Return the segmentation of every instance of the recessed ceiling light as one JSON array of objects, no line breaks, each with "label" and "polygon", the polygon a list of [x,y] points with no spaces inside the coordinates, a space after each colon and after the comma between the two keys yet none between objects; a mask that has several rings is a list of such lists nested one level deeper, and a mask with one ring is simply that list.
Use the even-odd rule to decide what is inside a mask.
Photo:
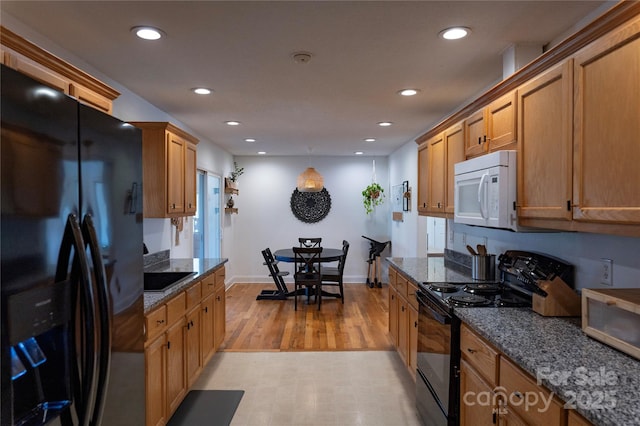
[{"label": "recessed ceiling light", "polygon": [[400,91],[397,93],[403,96],[412,96],[416,95],[419,91],[418,89],[404,89]]},{"label": "recessed ceiling light", "polygon": [[225,121],[225,125],[226,124],[230,126],[236,126],[240,125],[240,122],[238,121]]},{"label": "recessed ceiling light", "polygon": [[197,88],[192,89],[193,92],[200,95],[207,95],[211,93],[213,91],[210,89],[202,87],[199,87]]},{"label": "recessed ceiling light", "polygon": [[353,153],[356,155],[362,155],[365,153],[362,151],[357,151]]},{"label": "recessed ceiling light", "polygon": [[133,28],[130,30],[140,38],[146,40],[156,40],[160,39],[163,35],[163,31],[153,27],[145,26],[138,26]]},{"label": "recessed ceiling light", "polygon": [[452,28],[448,28],[440,32],[440,36],[445,39],[450,40],[455,40],[463,38],[467,36],[471,31],[468,27],[453,27]]},{"label": "recessed ceiling light", "polygon": [[387,127],[392,125],[392,122],[384,121],[383,122],[379,122],[378,125],[382,127]]},{"label": "recessed ceiling light", "polygon": [[363,140],[366,142],[374,142],[377,140],[374,138],[367,138]]},{"label": "recessed ceiling light", "polygon": [[256,139],[254,138],[246,138],[245,140],[244,138],[245,142],[247,142],[251,143],[256,142]]},{"label": "recessed ceiling light", "polygon": [[264,155],[267,153],[264,151],[259,151],[258,154],[260,155]]}]

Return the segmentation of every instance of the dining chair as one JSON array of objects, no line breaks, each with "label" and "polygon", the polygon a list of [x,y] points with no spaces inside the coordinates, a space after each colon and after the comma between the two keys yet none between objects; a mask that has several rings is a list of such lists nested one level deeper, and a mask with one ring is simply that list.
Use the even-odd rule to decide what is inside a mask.
[{"label": "dining chair", "polygon": [[294,280],[295,286],[295,294],[294,309],[297,310],[297,305],[299,289],[305,288],[307,297],[307,303],[309,302],[311,289],[315,289],[315,294],[319,311],[321,302],[322,281],[321,266],[321,259],[322,247],[293,247],[295,266]]},{"label": "dining chair", "polygon": [[344,304],[343,274],[346,261],[347,255],[349,248],[349,243],[343,239],[342,246],[343,253],[338,262],[337,267],[329,266],[323,267],[322,272],[322,286],[337,286],[339,289],[340,298]]},{"label": "dining chair", "polygon": [[322,239],[321,237],[315,238],[301,238],[303,237],[299,238],[298,239],[300,246],[300,247],[304,247],[308,248],[313,247],[321,247],[321,243]]}]

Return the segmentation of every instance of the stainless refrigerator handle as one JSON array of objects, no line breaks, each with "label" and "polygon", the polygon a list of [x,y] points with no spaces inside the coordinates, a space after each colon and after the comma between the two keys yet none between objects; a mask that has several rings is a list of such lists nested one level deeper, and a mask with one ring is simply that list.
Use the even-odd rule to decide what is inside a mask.
[{"label": "stainless refrigerator handle", "polygon": [[106,396],[111,360],[111,346],[112,338],[111,331],[112,327],[111,320],[111,305],[108,290],[108,285],[103,261],[93,220],[91,214],[86,214],[83,219],[82,227],[82,231],[85,243],[89,248],[92,260],[96,289],[98,328],[98,355],[96,392],[94,398],[94,408],[91,417],[91,425],[101,425]]},{"label": "stainless refrigerator handle", "polygon": [[[83,330],[80,340],[82,343],[81,354],[78,354],[74,344],[72,351],[74,358],[80,356],[81,379],[74,368],[73,376],[75,392],[74,399],[77,416],[81,425],[86,426],[90,425],[90,416],[93,411],[93,405],[96,383],[95,375],[97,358],[95,335],[95,319],[93,285],[81,230],[77,217],[73,214],[68,215],[59,252],[55,281],[59,282],[67,279],[69,260],[72,247],[74,251],[71,274],[71,282],[75,284],[72,293],[79,296],[77,300],[80,305],[80,319]],[[76,327],[72,326],[72,330]]]}]

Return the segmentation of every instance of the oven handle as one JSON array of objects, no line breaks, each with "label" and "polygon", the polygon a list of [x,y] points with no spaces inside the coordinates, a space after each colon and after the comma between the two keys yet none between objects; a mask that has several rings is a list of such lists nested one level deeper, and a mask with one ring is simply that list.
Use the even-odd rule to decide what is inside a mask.
[{"label": "oven handle", "polygon": [[418,290],[416,293],[416,297],[420,305],[424,307],[430,311],[432,316],[440,323],[446,325],[451,324],[452,319],[451,315],[445,312],[434,304],[422,290]]}]

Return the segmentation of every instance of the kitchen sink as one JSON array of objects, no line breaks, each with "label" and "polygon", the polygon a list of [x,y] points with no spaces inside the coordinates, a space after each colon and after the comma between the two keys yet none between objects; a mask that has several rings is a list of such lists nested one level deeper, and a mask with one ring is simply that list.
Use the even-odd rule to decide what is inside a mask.
[{"label": "kitchen sink", "polygon": [[195,272],[144,272],[144,291],[163,291],[170,286],[192,275],[195,275]]}]

